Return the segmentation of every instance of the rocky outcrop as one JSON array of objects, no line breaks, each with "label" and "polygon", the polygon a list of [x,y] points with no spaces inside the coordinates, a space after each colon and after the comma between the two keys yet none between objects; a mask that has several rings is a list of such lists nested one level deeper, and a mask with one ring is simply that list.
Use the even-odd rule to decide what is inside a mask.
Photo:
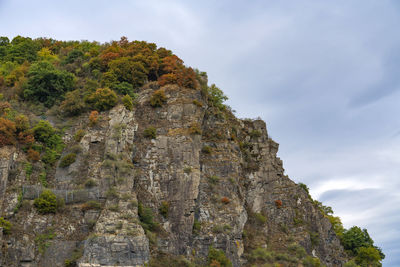
[{"label": "rocky outcrop", "polygon": [[[139,92],[136,107],[131,112],[120,105],[107,112],[101,113],[98,123],[88,127],[87,115],[74,120],[74,124],[66,133],[64,139],[67,145],[64,154],[77,150],[77,160],[67,168],[56,168],[49,187],[67,203],[62,212],[52,215],[40,215],[32,206],[32,199],[38,194],[34,171],[31,178],[27,176],[23,166],[25,159],[11,148],[2,148],[0,167],[0,201],[3,213],[13,222],[15,229],[10,235],[3,238],[2,262],[7,266],[63,266],[68,262],[76,262],[80,266],[142,266],[159,255],[184,256],[189,259],[206,260],[210,246],[223,250],[235,267],[247,265],[247,254],[253,249],[260,247],[276,251],[286,251],[289,244],[296,243],[305,248],[307,254],[317,257],[327,266],[341,266],[345,259],[342,248],[329,222],[310,200],[306,192],[285,176],[281,161],[276,155],[279,146],[268,135],[265,123],[260,120],[240,120],[234,117],[230,111],[208,106],[201,91],[182,88],[170,85],[163,88],[168,101],[161,107],[154,108],[149,105],[149,100],[158,85],[149,84]],[[85,131],[78,143],[73,137],[77,130]],[[153,127],[156,134],[155,139],[144,132]]]}]

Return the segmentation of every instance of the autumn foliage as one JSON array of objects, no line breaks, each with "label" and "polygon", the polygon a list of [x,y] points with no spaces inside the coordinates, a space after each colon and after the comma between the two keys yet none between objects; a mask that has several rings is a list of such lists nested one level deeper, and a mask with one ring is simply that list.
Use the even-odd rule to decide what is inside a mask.
[{"label": "autumn foliage", "polygon": [[92,126],[96,124],[98,119],[98,112],[96,111],[92,111],[89,116],[89,124]]}]

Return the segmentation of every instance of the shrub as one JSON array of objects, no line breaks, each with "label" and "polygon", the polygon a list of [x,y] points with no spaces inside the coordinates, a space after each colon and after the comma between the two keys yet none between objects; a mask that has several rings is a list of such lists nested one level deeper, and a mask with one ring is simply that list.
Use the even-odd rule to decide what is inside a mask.
[{"label": "shrub", "polygon": [[35,242],[37,245],[39,251],[42,255],[49,246],[50,245],[48,241],[54,239],[55,235],[52,229],[47,229],[45,233],[42,234],[38,234],[35,238]]},{"label": "shrub", "polygon": [[193,228],[193,233],[194,235],[198,235],[200,233],[201,227],[201,222],[196,219],[194,219]]},{"label": "shrub", "polygon": [[306,254],[305,248],[300,245],[295,243],[293,243],[289,245],[287,249],[288,249],[288,251],[295,255],[298,259],[302,259]]},{"label": "shrub", "polygon": [[122,102],[126,109],[131,111],[132,110],[134,105],[133,104],[133,99],[130,97],[132,96],[126,95],[123,97],[122,98]]},{"label": "shrub", "polygon": [[218,176],[212,175],[214,176],[210,176],[207,178],[209,183],[213,185],[215,185],[219,183],[220,179]]},{"label": "shrub", "polygon": [[3,229],[3,234],[5,234],[6,235],[11,233],[11,229],[12,225],[8,220],[6,220],[2,217],[0,217],[0,227],[4,228]]},{"label": "shrub", "polygon": [[49,148],[54,149],[58,151],[62,149],[62,145],[63,143],[61,137],[56,133],[56,129],[52,127],[52,126],[49,122],[44,120],[40,120],[33,128],[33,132],[34,134],[35,140],[39,141],[43,143]]},{"label": "shrub", "polygon": [[254,213],[254,217],[257,223],[261,225],[264,225],[267,221],[267,217],[265,216],[261,213]]},{"label": "shrub", "polygon": [[98,210],[101,209],[101,204],[97,201],[92,200],[90,201],[89,201],[81,205],[81,209],[82,211],[86,211],[89,210],[94,209]]},{"label": "shrub", "polygon": [[156,128],[152,127],[148,127],[150,128],[145,129],[143,133],[145,138],[154,139],[156,138]]},{"label": "shrub", "polygon": [[86,188],[91,188],[97,185],[96,181],[92,179],[88,179],[85,183],[86,184],[84,184]]},{"label": "shrub", "polygon": [[117,103],[117,96],[114,91],[113,91],[108,88],[98,88],[95,92],[86,97],[85,101],[92,107],[97,110],[99,111],[103,111],[108,110],[115,106]]},{"label": "shrub", "polygon": [[227,197],[222,197],[221,200],[222,203],[225,204],[225,205],[230,203],[232,201]]},{"label": "shrub", "polygon": [[155,108],[156,107],[160,107],[166,102],[166,98],[164,90],[160,89],[158,90],[156,90],[152,95],[150,99],[150,105]]},{"label": "shrub", "polygon": [[139,202],[138,205],[138,215],[141,222],[142,227],[146,230],[148,230],[152,231],[156,230],[158,226],[156,222],[154,222],[154,218],[152,209],[147,207],[144,207],[142,203]]},{"label": "shrub", "polygon": [[275,200],[275,204],[278,209],[280,209],[282,206],[282,201],[280,200]]},{"label": "shrub", "polygon": [[27,158],[31,161],[33,162],[37,162],[40,158],[40,154],[39,152],[34,150],[31,148],[29,148],[27,152]]},{"label": "shrub", "polygon": [[212,148],[211,147],[206,145],[207,146],[203,146],[202,151],[201,149],[202,153],[207,154],[211,154],[212,150]]},{"label": "shrub", "polygon": [[231,261],[227,258],[225,254],[222,250],[216,249],[211,246],[209,250],[208,257],[208,264],[211,266],[215,266],[215,267],[219,266],[224,267],[232,267],[232,265]]},{"label": "shrub", "polygon": [[312,256],[307,256],[303,261],[303,263],[304,267],[320,267],[321,265],[320,260],[318,258],[310,257]]},{"label": "shrub", "polygon": [[192,100],[194,101],[192,103],[197,106],[199,107],[203,107],[203,105],[200,101],[196,100]]},{"label": "shrub", "polygon": [[90,126],[94,126],[97,122],[98,118],[98,112],[96,111],[92,111],[89,116],[89,124]]},{"label": "shrub", "polygon": [[261,131],[257,130],[254,130],[249,133],[250,137],[254,138],[258,138],[261,137],[262,134]]},{"label": "shrub", "polygon": [[56,212],[59,208],[63,206],[63,200],[59,199],[58,200],[56,196],[52,191],[48,190],[43,190],[39,197],[34,200],[34,205],[41,214],[56,213]]},{"label": "shrub", "polygon": [[376,248],[372,247],[360,247],[357,252],[357,256],[355,258],[355,262],[361,266],[381,266],[380,262],[382,259],[380,253]]},{"label": "shrub", "polygon": [[[78,129],[80,130],[77,130],[74,136],[74,140],[77,142],[80,142],[84,135],[86,134],[84,130],[82,129]],[[97,112],[96,110],[95,112]]]},{"label": "shrub", "polygon": [[70,153],[66,155],[61,159],[60,165],[59,163],[59,167],[64,168],[69,166],[73,163],[75,162],[76,158],[76,154],[74,153]]},{"label": "shrub", "polygon": [[250,261],[253,262],[263,262],[263,263],[272,261],[273,259],[273,253],[269,251],[265,248],[257,247],[257,248],[251,251],[249,257]]},{"label": "shrub", "polygon": [[80,114],[84,111],[85,107],[85,104],[79,91],[80,90],[76,90],[66,93],[65,100],[61,103],[60,108],[66,115],[71,116],[76,116]]},{"label": "shrub", "polygon": [[123,83],[118,83],[111,86],[111,88],[119,94],[122,95],[128,95],[132,97],[136,96],[135,95],[133,85],[127,82],[121,82]]},{"label": "shrub", "polygon": [[16,143],[16,139],[15,136],[16,132],[16,128],[15,123],[9,120],[4,118],[0,118],[0,147],[7,145],[11,145]]},{"label": "shrub", "polygon": [[167,201],[162,201],[160,206],[159,209],[160,214],[165,218],[168,218],[169,208],[169,202]]},{"label": "shrub", "polygon": [[202,134],[202,132],[199,124],[197,123],[192,123],[189,129],[189,133],[194,135],[197,134]]},{"label": "shrub", "polygon": [[46,61],[42,61],[37,63],[36,63],[31,66],[27,75],[28,79],[23,94],[25,99],[32,100],[43,103],[46,107],[50,107],[54,104],[56,100],[61,99],[65,92],[72,90],[74,86],[74,75],[66,71],[62,71],[58,70],[50,63]]},{"label": "shrub", "polygon": [[189,174],[192,172],[192,168],[189,166],[190,167],[185,167],[184,169],[184,173]]}]

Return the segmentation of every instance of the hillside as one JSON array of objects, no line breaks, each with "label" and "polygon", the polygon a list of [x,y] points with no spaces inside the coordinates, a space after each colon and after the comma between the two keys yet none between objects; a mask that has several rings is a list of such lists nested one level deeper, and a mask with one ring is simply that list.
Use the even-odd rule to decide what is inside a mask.
[{"label": "hillside", "polygon": [[292,266],[379,266],[384,255],[373,243],[366,230],[355,227],[345,231],[338,217],[332,215],[332,209],[311,198],[306,185],[294,183],[285,175],[282,162],[277,156],[278,144],[268,136],[266,125],[262,120],[238,119],[224,102],[227,98],[217,86],[208,84],[207,74],[185,66],[182,60],[165,48],[158,48],[155,44],[139,41],[129,42],[124,36],[120,41],[103,44],[84,41],[67,42],[48,39],[33,39],[17,36],[11,42],[5,37],[0,38],[0,91],[0,152],[1,156],[0,193],[2,248],[0,258],[3,266]]}]

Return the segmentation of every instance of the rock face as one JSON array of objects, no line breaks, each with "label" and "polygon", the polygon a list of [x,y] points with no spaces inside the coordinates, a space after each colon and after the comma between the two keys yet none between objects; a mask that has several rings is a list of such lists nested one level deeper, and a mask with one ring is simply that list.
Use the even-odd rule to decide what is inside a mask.
[{"label": "rock face", "polygon": [[[328,266],[342,266],[345,260],[343,250],[328,219],[315,207],[305,191],[285,176],[281,161],[276,155],[279,146],[268,136],[265,123],[260,120],[240,120],[234,117],[231,112],[208,106],[200,91],[171,86],[163,87],[168,101],[161,107],[154,108],[149,105],[149,100],[157,86],[151,83],[139,93],[137,105],[131,112],[120,105],[107,112],[101,113],[98,123],[93,126],[88,126],[87,114],[77,119],[64,136],[66,146],[64,155],[79,145],[76,162],[65,168],[56,168],[50,179],[49,188],[67,203],[62,211],[55,214],[46,215],[38,214],[31,201],[42,191],[39,186],[34,187],[35,168],[31,177],[26,172],[24,155],[11,147],[0,148],[0,200],[2,211],[14,225],[12,233],[2,238],[1,260],[4,266],[77,266],[142,266],[159,255],[183,256],[205,262],[211,246],[223,251],[235,267],[248,265],[248,253],[259,247],[279,252],[287,251],[289,245],[295,243],[303,247],[308,255],[319,258],[322,263]],[[81,128],[85,133],[79,142],[72,137]],[[154,127],[157,136],[153,138],[147,134]]]}]

